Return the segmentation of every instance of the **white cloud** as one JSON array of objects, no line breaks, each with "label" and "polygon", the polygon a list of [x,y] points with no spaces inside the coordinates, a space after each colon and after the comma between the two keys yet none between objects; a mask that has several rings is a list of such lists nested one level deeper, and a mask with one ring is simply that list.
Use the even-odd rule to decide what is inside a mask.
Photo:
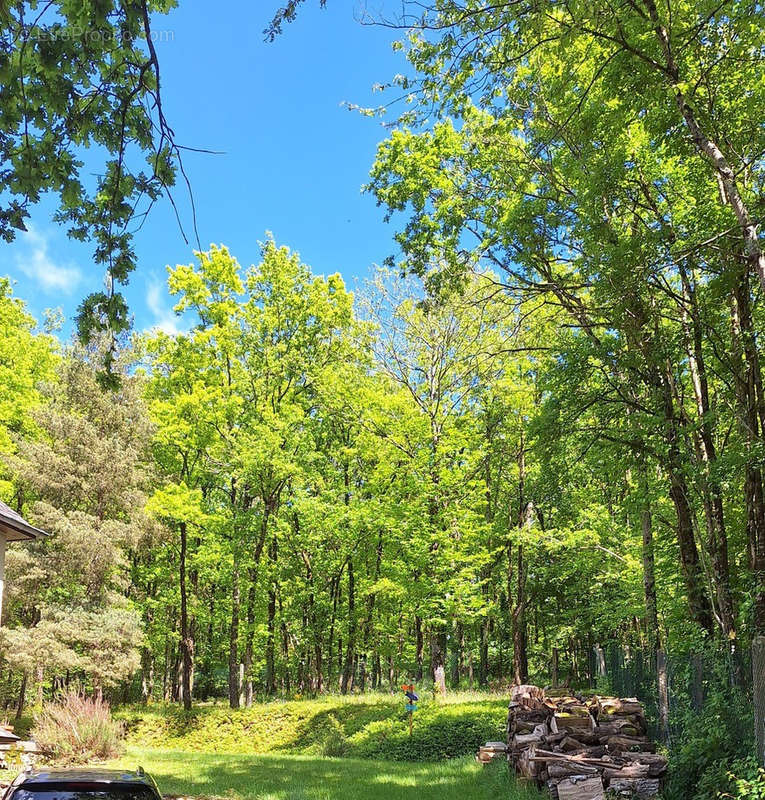
[{"label": "white cloud", "polygon": [[77,286],[82,278],[82,274],[79,268],[69,263],[61,263],[53,259],[49,252],[49,242],[48,237],[28,223],[28,230],[17,235],[17,246],[22,251],[15,254],[15,266],[24,274],[38,285],[45,293],[71,293]]},{"label": "white cloud", "polygon": [[183,330],[179,325],[179,319],[169,306],[165,304],[165,284],[153,278],[147,286],[146,297],[146,305],[148,309],[154,317],[154,321],[149,327],[160,330],[170,335],[176,335]]}]

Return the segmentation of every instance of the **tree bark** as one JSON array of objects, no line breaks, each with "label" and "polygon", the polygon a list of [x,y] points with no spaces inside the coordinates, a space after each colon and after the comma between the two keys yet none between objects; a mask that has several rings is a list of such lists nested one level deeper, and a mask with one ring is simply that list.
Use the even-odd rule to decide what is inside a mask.
[{"label": "tree bark", "polygon": [[643,509],[641,515],[642,551],[644,595],[646,618],[646,632],[655,658],[658,699],[659,726],[663,741],[669,741],[669,711],[667,662],[662,643],[661,630],[659,626],[655,571],[655,559],[651,508],[648,499],[648,486],[644,483]]},{"label": "tree bark", "polygon": [[346,646],[346,651],[341,682],[341,690],[342,694],[346,694],[353,689],[353,681],[355,664],[356,634],[357,624],[355,610],[355,581],[353,559],[349,557],[347,566],[348,570],[348,636]]},{"label": "tree bark", "polygon": [[[275,631],[276,603],[276,575],[271,573],[270,578],[268,597],[267,622],[266,663],[266,684],[265,688],[268,695],[274,695],[276,691]],[[269,548],[269,562],[272,573],[275,571],[278,557],[278,546],[276,537],[274,533]]]},{"label": "tree bark", "polygon": [[464,626],[461,620],[456,621],[453,654],[454,655],[451,679],[452,687],[455,689],[459,688],[464,666],[464,651],[465,643]]},{"label": "tree bark", "polygon": [[191,683],[194,651],[194,643],[191,637],[189,625],[186,578],[187,544],[187,529],[185,521],[180,523],[180,548],[179,571],[181,615],[181,626],[182,676],[182,697],[184,709],[190,711],[192,703],[192,687]]},{"label": "tree bark", "polygon": [[724,635],[729,642],[734,642],[736,638],[735,618],[736,612],[730,588],[730,577],[728,557],[728,545],[721,486],[715,475],[717,455],[714,439],[711,407],[707,374],[703,348],[703,335],[695,288],[685,268],[681,265],[680,270],[685,300],[690,310],[690,321],[684,311],[684,324],[687,341],[687,355],[699,421],[699,438],[705,514],[707,522],[707,550],[710,556],[717,599],[720,624]]},{"label": "tree bark", "polygon": [[416,680],[420,683],[423,679],[423,673],[424,675],[423,664],[424,640],[423,633],[422,620],[419,614],[415,614],[415,621],[416,673]]},{"label": "tree bark", "polygon": [[229,704],[232,709],[240,707],[239,643],[240,588],[239,562],[238,553],[235,547],[232,575],[232,607],[229,634],[228,679]]},{"label": "tree bark", "polygon": [[732,300],[732,345],[739,425],[743,437],[747,444],[748,456],[745,471],[745,499],[747,514],[747,537],[755,585],[754,625],[756,635],[765,635],[765,494],[762,471],[756,454],[761,447],[763,435],[761,399],[762,393],[758,350],[752,317],[748,281],[748,275],[743,275],[735,287]]},{"label": "tree bark", "polygon": [[432,633],[430,638],[431,660],[431,673],[434,683],[434,687],[438,695],[444,696],[446,692],[445,675],[445,667],[446,645],[447,640],[446,633],[442,630],[438,629]]},{"label": "tree bark", "polygon": [[252,568],[248,570],[248,582],[246,617],[246,632],[243,665],[244,663],[244,703],[246,707],[252,707],[254,692],[254,687],[252,671],[253,665],[253,654],[255,619],[256,588],[257,576],[257,571]]},{"label": "tree bark", "polygon": [[22,716],[25,704],[28,676],[26,670],[22,674],[22,678],[17,702],[15,718],[16,722],[20,720]]},{"label": "tree bark", "polygon": [[488,686],[489,670],[488,658],[489,642],[489,619],[487,614],[480,620],[479,639],[479,668],[478,683],[481,688],[485,688]]}]

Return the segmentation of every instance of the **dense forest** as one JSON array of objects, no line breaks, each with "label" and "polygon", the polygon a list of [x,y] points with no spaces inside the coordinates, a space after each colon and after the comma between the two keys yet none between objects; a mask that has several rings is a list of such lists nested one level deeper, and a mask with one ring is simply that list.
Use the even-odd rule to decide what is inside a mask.
[{"label": "dense forest", "polygon": [[169,271],[168,284],[184,334],[89,330],[82,343],[60,345],[53,318],[40,330],[6,280],[0,290],[0,494],[52,537],[9,549],[2,638],[4,705],[19,708],[73,681],[118,700],[163,699],[185,704],[217,696],[236,708],[262,696],[393,688],[402,680],[477,688],[533,680],[594,685],[609,647],[651,663],[660,717],[667,714],[667,659],[710,653],[726,685],[751,682],[750,644],[765,631],[765,398],[761,364],[765,254],[758,226],[763,210],[763,8],[749,3],[625,2],[455,3],[449,0],[403,21],[409,72],[384,89],[407,106],[379,148],[368,186],[396,228],[399,253],[352,293],[339,275],[316,276],[295,251],[268,237],[258,255],[215,246]]}]

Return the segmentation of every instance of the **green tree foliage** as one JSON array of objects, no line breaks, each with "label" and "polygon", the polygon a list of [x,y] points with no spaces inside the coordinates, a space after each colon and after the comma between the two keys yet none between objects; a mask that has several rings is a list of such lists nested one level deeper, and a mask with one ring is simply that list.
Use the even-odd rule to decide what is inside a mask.
[{"label": "green tree foliage", "polygon": [[[5,89],[0,100],[0,159],[4,197],[0,213],[0,237],[10,242],[24,228],[32,207],[47,192],[58,196],[56,220],[69,226],[69,236],[95,244],[94,261],[108,276],[107,290],[91,293],[81,305],[78,315],[79,334],[88,341],[107,329],[115,337],[129,326],[127,306],[116,285],[125,284],[136,263],[131,243],[131,226],[159,197],[173,186],[181,155],[162,109],[160,71],[151,24],[152,14],[169,12],[174,0],[144,0],[134,3],[61,0],[42,4],[35,2],[3,3],[0,9],[0,79]],[[93,181],[86,151],[98,149],[103,155],[103,163],[96,165],[98,177]],[[103,354],[110,370],[117,350],[113,343]]]},{"label": "green tree foliage", "polygon": [[51,534],[50,538],[10,549],[7,555],[7,618],[3,634],[3,657],[24,675],[35,679],[41,693],[43,680],[84,679],[99,692],[132,676],[138,665],[137,647],[142,637],[138,616],[129,598],[129,557],[152,539],[155,524],[145,515],[145,492],[152,468],[148,461],[150,430],[137,380],[125,376],[119,395],[103,392],[93,362],[101,355],[74,350],[63,355],[56,373],[40,388],[44,402],[28,412],[40,436],[18,441],[16,454],[7,458],[19,490],[36,522]]},{"label": "green tree foliage", "polygon": [[[56,534],[48,544],[14,551],[10,634],[19,637],[14,678],[35,670],[46,647],[58,655],[42,685],[71,668],[104,688],[118,683],[113,664],[62,625],[99,609],[112,632],[132,613],[141,616],[140,671],[142,697],[184,702],[220,696],[234,708],[263,696],[395,688],[401,680],[465,686],[527,680],[601,686],[633,669],[664,733],[671,732],[666,681],[671,677],[675,723],[706,688],[693,672],[709,660],[707,720],[719,713],[730,760],[741,749],[729,713],[750,688],[746,652],[753,636],[765,633],[765,394],[762,387],[762,151],[761,9],[741,4],[628,3],[616,9],[591,3],[447,3],[419,12],[405,48],[413,74],[399,79],[411,106],[380,146],[368,187],[399,227],[400,265],[376,272],[355,299],[338,276],[316,277],[294,252],[267,239],[257,265],[244,270],[224,246],[169,271],[169,288],[189,333],[143,337],[133,354],[142,367],[116,395],[104,395],[84,357],[66,353],[56,377],[40,390],[31,361],[20,390],[39,406],[29,418],[8,413],[8,459],[17,498]],[[705,721],[685,752],[678,751],[686,794],[715,779],[705,763],[718,748]],[[19,306],[7,333],[43,345]],[[98,555],[77,575],[88,536],[99,542]],[[328,748],[346,746],[330,719]],[[24,407],[9,390],[8,409]],[[137,698],[138,682],[120,687]]]},{"label": "green tree foliage", "polygon": [[[18,440],[34,438],[37,432],[31,411],[42,403],[42,396],[39,390],[40,383],[52,377],[56,359],[52,338],[41,335],[36,330],[35,320],[27,313],[21,300],[13,297],[9,280],[3,278],[0,282],[0,457],[14,454]],[[14,487],[7,480],[10,476],[3,466],[0,470],[0,485],[3,495],[10,497]]]},{"label": "green tree foliage", "polygon": [[[742,154],[762,152],[761,131],[746,110],[761,105],[760,49],[752,44],[762,27],[758,13],[743,5],[704,8],[675,4],[659,9],[648,0],[614,11],[591,4],[535,7],[444,4],[425,12],[409,41],[417,110],[436,114],[423,129],[402,127],[381,145],[370,188],[391,212],[408,211],[408,223],[397,237],[407,258],[405,267],[424,275],[435,293],[460,288],[472,268],[497,269],[508,295],[555,304],[565,312],[567,329],[559,343],[560,357],[547,373],[549,391],[545,422],[573,434],[582,453],[619,453],[632,506],[623,506],[634,520],[641,503],[650,534],[652,474],[657,467],[673,508],[680,575],[692,620],[710,634],[717,630],[732,642],[738,633],[736,587],[731,587],[730,520],[744,503],[748,546],[739,545],[739,575],[755,578],[754,613],[744,624],[765,631],[764,534],[761,495],[758,323],[752,312],[764,263],[753,211],[760,203],[759,159]],[[425,119],[415,111],[402,119],[414,126]],[[704,534],[697,542],[696,514],[702,514]],[[653,606],[653,579],[645,603]],[[742,105],[741,85],[752,106]]]}]

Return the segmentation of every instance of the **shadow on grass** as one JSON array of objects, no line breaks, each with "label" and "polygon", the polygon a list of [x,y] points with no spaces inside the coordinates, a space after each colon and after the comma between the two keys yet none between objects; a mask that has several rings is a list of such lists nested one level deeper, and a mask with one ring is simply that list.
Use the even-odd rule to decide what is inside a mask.
[{"label": "shadow on grass", "polygon": [[509,778],[505,764],[497,764],[485,769],[466,759],[435,763],[406,764],[354,759],[335,759],[305,756],[285,756],[270,754],[253,756],[189,753],[131,748],[118,765],[135,767],[139,762],[152,774],[164,794],[200,797],[229,797],[242,800],[391,800],[493,800],[498,797],[508,800],[530,800],[541,797],[538,793],[524,791]]}]

